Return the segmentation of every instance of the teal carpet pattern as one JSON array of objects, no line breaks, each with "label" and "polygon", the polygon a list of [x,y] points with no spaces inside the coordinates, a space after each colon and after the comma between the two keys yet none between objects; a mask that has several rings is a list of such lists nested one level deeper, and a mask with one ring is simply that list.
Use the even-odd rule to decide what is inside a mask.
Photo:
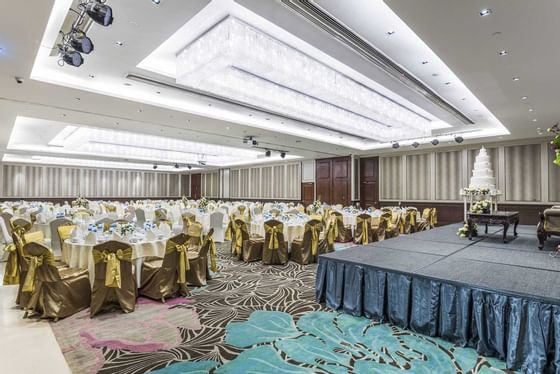
[{"label": "teal carpet pattern", "polygon": [[429,373],[484,373],[509,372],[501,361],[480,356],[472,349],[456,347],[442,340],[427,337],[390,325],[333,311],[314,301],[315,264],[303,266],[291,262],[284,266],[265,266],[258,262],[247,264],[233,259],[225,245],[219,251],[219,274],[204,287],[193,290],[191,298],[194,302],[169,306],[197,313],[200,325],[195,329],[178,327],[182,342],[174,348],[149,352],[131,352],[124,350],[103,349],[105,363],[100,373],[130,373],[151,372],[161,374],[199,373]]}]

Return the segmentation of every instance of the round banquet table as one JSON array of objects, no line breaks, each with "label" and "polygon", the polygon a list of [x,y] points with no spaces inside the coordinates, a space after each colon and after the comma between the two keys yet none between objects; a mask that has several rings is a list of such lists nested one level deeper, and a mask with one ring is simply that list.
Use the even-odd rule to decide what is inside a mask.
[{"label": "round banquet table", "polygon": [[32,232],[39,231],[43,232],[45,240],[46,239],[51,239],[52,235],[51,236],[51,231],[50,224],[48,223],[39,223],[35,222],[31,230]]},{"label": "round banquet table", "polygon": [[[93,287],[93,282],[95,278],[95,269],[92,252],[94,246],[98,244],[88,244],[82,241],[75,243],[70,240],[72,239],[67,239],[64,243],[62,251],[62,258],[70,267],[75,268],[88,269],[91,286]],[[132,248],[132,261],[135,267],[135,274],[138,287],[140,287],[141,281],[141,274],[143,259],[149,256],[164,257],[166,245],[168,238],[164,238],[152,241],[142,241],[135,243],[129,243]]]},{"label": "round banquet table", "polygon": [[[294,240],[303,238],[305,227],[305,222],[296,222],[292,223],[288,222],[285,222],[283,231],[284,235],[284,239],[288,244],[288,248],[291,248],[291,245]],[[264,237],[265,235],[264,225],[264,221],[252,221],[250,226],[250,230],[251,235],[258,235]]]}]

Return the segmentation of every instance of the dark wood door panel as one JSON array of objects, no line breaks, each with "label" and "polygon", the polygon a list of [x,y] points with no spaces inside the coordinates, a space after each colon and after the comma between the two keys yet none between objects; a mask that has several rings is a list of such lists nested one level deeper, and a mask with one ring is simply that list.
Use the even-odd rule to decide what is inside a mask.
[{"label": "dark wood door panel", "polygon": [[201,197],[201,174],[191,174],[191,198],[196,199],[202,198]]},{"label": "dark wood door panel", "polygon": [[371,206],[375,207],[379,207],[379,161],[378,157],[360,159],[360,203],[362,207],[366,208]]},{"label": "dark wood door panel", "polygon": [[334,160],[333,163],[333,177],[337,179],[341,178],[346,179],[350,178],[349,177],[349,162],[348,158],[343,160]]},{"label": "dark wood door panel", "polygon": [[315,199],[314,192],[314,188],[315,189],[314,183],[302,183],[302,201],[305,206],[312,204]]},{"label": "dark wood door panel", "polygon": [[318,160],[316,163],[316,178],[317,180],[322,179],[330,179],[331,177],[331,161],[329,160]]}]

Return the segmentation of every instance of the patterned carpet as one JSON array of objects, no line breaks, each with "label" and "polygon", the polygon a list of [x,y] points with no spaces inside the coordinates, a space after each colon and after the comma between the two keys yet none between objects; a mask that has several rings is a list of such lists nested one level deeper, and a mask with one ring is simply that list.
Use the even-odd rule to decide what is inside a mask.
[{"label": "patterned carpet", "polygon": [[300,266],[291,262],[285,266],[264,266],[259,263],[245,264],[232,259],[225,246],[219,252],[219,273],[207,286],[193,290],[191,298],[170,300],[166,305],[140,298],[135,312],[126,315],[118,312],[100,315],[91,320],[86,311],[51,325],[67,361],[74,373],[140,373],[151,371],[161,374],[196,373],[417,373],[475,373],[506,372],[503,362],[478,356],[475,350],[455,347],[441,340],[426,337],[389,325],[330,311],[314,301],[314,282],[316,265]]}]

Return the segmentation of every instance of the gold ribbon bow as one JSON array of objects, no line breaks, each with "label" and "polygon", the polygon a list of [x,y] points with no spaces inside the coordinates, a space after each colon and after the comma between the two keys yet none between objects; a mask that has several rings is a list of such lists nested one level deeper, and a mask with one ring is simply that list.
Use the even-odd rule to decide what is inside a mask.
[{"label": "gold ribbon bow", "polygon": [[5,270],[3,281],[3,285],[13,285],[19,283],[19,268],[17,252],[17,247],[12,243],[4,247],[4,251],[8,253],[9,255]]},{"label": "gold ribbon bow", "polygon": [[101,251],[93,251],[94,262],[96,264],[103,260],[106,264],[105,286],[112,288],[121,288],[122,282],[120,260],[131,262],[132,256],[132,248],[128,248],[126,249],[119,249],[115,252]]},{"label": "gold ribbon bow", "polygon": [[318,228],[317,225],[313,225],[315,226],[309,226],[309,230],[311,230],[311,252],[313,256],[317,255],[319,240]]},{"label": "gold ribbon bow", "polygon": [[179,259],[178,263],[179,267],[179,271],[177,283],[183,284],[187,282],[186,277],[186,273],[190,268],[187,254],[188,252],[188,244],[175,244],[175,248],[179,255]]},{"label": "gold ribbon bow", "polygon": [[209,241],[210,257],[210,261],[211,263],[210,268],[212,272],[217,272],[217,252],[216,245],[213,238],[211,236],[206,239]]},{"label": "gold ribbon bow", "polygon": [[240,255],[242,250],[243,245],[242,226],[241,224],[235,224],[235,254]]},{"label": "gold ribbon bow", "polygon": [[269,249],[278,249],[279,247],[278,232],[278,226],[265,226],[265,229],[266,233],[270,234],[270,238],[268,246]]},{"label": "gold ribbon bow", "polygon": [[53,267],[54,263],[54,258],[51,252],[48,251],[42,255],[34,256],[28,256],[24,257],[24,258],[28,265],[28,270],[22,289],[23,292],[33,292],[35,288],[35,281],[36,271],[38,267],[42,266],[45,262]]}]

